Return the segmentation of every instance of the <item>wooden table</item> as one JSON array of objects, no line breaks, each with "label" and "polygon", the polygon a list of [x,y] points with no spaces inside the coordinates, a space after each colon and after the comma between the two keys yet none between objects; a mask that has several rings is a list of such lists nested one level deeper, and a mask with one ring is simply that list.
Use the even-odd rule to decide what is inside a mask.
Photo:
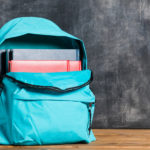
[{"label": "wooden table", "polygon": [[117,129],[97,129],[93,130],[97,139],[96,141],[89,144],[77,144],[63,145],[59,145],[41,146],[0,146],[0,150],[5,150],[9,149],[14,150],[62,150],[60,149],[64,150],[64,149],[68,150],[72,149],[73,150],[150,150],[150,130],[143,130],[145,129],[139,130],[133,130],[127,129],[123,130]]}]

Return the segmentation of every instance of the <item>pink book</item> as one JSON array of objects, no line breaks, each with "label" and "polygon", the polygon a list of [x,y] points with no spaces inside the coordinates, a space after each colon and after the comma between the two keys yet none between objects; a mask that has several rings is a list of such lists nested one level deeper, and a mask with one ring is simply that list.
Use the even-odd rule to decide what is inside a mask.
[{"label": "pink book", "polygon": [[52,72],[59,72],[76,71],[80,71],[81,69],[81,61],[77,61],[63,60],[37,60],[39,61],[35,60],[12,60],[10,61],[9,62],[9,71],[12,72],[37,72],[41,73]]}]

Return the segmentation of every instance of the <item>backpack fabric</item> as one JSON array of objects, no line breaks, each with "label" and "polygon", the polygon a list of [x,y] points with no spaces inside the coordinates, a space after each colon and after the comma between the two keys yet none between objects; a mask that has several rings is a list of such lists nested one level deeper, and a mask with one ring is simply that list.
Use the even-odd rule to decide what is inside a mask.
[{"label": "backpack fabric", "polygon": [[91,71],[87,69],[87,58],[85,48],[83,42],[79,39],[65,32],[52,22],[46,19],[34,17],[24,17],[20,18],[17,18],[9,22],[0,29],[0,49],[40,49],[61,49],[65,48],[72,49],[70,48],[81,49],[82,71],[47,73],[35,73],[13,72],[6,73],[2,79],[2,83],[0,105],[0,144],[9,145],[34,145],[57,144],[76,143],[80,142],[89,143],[95,140],[95,138],[91,129],[95,105],[95,97],[88,86],[92,80],[92,75]]}]

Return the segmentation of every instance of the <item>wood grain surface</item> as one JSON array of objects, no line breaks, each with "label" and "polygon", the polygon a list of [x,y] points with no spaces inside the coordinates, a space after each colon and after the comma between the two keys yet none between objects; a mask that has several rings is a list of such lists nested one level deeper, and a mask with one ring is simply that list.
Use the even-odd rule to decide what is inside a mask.
[{"label": "wood grain surface", "polygon": [[76,144],[58,145],[53,145],[35,146],[0,146],[0,150],[5,150],[9,149],[14,150],[58,150],[62,149],[71,150],[69,149],[76,150],[146,150],[150,149],[150,130],[142,129],[130,130],[132,129],[96,129],[94,130],[93,130],[97,140],[96,141],[89,144]]}]

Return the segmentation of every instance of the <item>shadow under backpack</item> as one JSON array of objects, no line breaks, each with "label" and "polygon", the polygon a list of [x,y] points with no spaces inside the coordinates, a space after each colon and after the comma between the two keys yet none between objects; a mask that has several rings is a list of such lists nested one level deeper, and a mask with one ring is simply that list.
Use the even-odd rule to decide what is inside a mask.
[{"label": "shadow under backpack", "polygon": [[83,42],[79,39],[65,32],[54,23],[51,21],[43,18],[33,17],[22,17],[11,20],[0,29],[0,50],[15,49],[80,49],[82,65],[82,70],[80,71],[65,72],[43,73],[15,72],[11,72],[5,73],[2,77],[0,107],[0,144],[7,145],[32,145],[59,144],[76,143],[80,142],[85,143],[89,143],[95,140],[91,127],[95,105],[95,97],[89,87],[92,77],[91,71],[87,69],[87,60],[85,48]]}]

